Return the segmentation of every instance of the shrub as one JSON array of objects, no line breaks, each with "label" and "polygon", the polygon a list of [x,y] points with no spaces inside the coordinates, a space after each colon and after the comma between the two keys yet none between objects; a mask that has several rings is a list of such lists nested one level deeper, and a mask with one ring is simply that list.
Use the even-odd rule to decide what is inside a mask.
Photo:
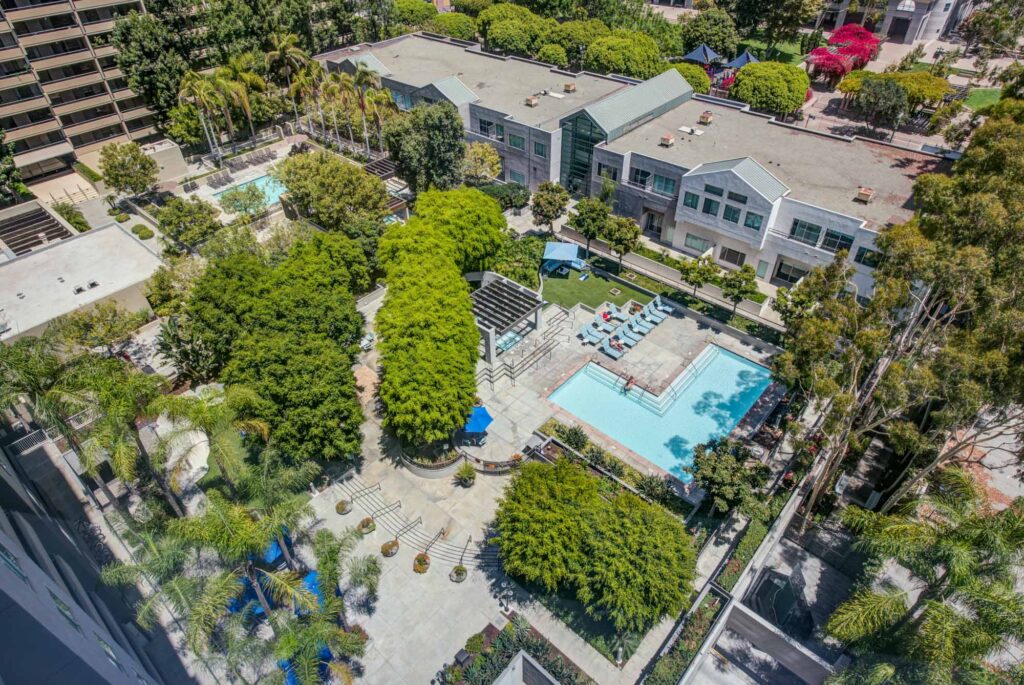
[{"label": "shrub", "polygon": [[374,531],[376,526],[374,519],[371,517],[367,517],[362,519],[357,526],[357,531],[362,535],[366,535]]},{"label": "shrub", "polygon": [[79,209],[69,202],[59,202],[52,205],[52,209],[72,226],[77,232],[85,232],[91,230],[91,226]]},{"label": "shrub", "polygon": [[464,487],[470,487],[475,483],[476,475],[476,471],[469,462],[464,462],[459,468],[455,474],[455,478],[458,484]]},{"label": "shrub", "polygon": [[122,223],[127,222],[130,218],[129,214],[123,212],[118,214],[114,217],[117,222]]},{"label": "shrub", "polygon": [[750,522],[732,557],[722,570],[718,577],[718,584],[726,590],[732,590],[741,575],[768,532],[767,525],[755,517]]},{"label": "shrub", "polygon": [[537,60],[554,65],[560,68],[565,68],[570,64],[565,50],[562,46],[555,44],[548,44],[541,47],[536,56]]},{"label": "shrub", "polygon": [[399,541],[396,539],[385,542],[381,546],[381,554],[385,557],[391,557],[395,555],[399,548]]},{"label": "shrub", "polygon": [[488,8],[493,4],[493,0],[453,0],[452,5],[454,10],[459,13],[463,13],[473,17],[475,17]]},{"label": "shrub", "polygon": [[484,649],[484,635],[481,633],[476,633],[468,638],[464,648],[469,654],[476,655],[482,653]]},{"label": "shrub", "polygon": [[455,582],[462,582],[468,576],[468,571],[466,567],[460,564],[452,568],[451,576],[451,580]]},{"label": "shrub", "polygon": [[[141,240],[148,240],[154,237],[154,232],[149,228],[145,226],[141,225],[136,225],[131,231]],[[137,227],[141,230],[136,230]]]},{"label": "shrub", "polygon": [[711,84],[710,78],[704,69],[697,64],[687,63],[674,63],[669,66],[670,69],[674,69],[679,72],[690,85],[696,93],[707,94],[710,92]]},{"label": "shrub", "polygon": [[414,560],[413,569],[415,573],[421,574],[426,573],[430,565],[430,557],[424,552],[422,552],[417,554]]},{"label": "shrub", "polygon": [[582,452],[589,442],[586,432],[581,426],[575,424],[571,426],[560,429],[560,437],[566,445],[578,452]]},{"label": "shrub", "polygon": [[503,211],[510,209],[522,209],[528,205],[530,197],[530,192],[526,187],[518,183],[513,182],[504,184],[495,184],[479,187],[481,191],[498,201]]},{"label": "shrub", "polygon": [[477,31],[476,20],[471,16],[457,12],[450,12],[441,14],[432,19],[429,25],[431,31],[457,39],[468,41],[475,40]]},{"label": "shrub", "polygon": [[747,103],[756,109],[783,114],[792,113],[804,103],[807,90],[810,84],[808,75],[803,69],[790,65],[774,62],[750,63],[739,70],[730,89],[730,95],[734,98]]},{"label": "shrub", "polygon": [[75,162],[73,165],[74,170],[76,171],[90,182],[95,183],[102,181],[102,175],[95,170],[81,162]]},{"label": "shrub", "polygon": [[351,500],[343,499],[337,502],[335,508],[336,512],[340,515],[344,515],[350,512],[352,508]]}]

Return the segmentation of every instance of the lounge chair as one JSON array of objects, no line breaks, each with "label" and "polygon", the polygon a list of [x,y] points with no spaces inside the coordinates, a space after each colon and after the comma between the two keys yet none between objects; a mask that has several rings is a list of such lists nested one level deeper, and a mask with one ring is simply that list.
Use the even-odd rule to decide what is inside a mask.
[{"label": "lounge chair", "polygon": [[630,348],[634,347],[637,344],[638,340],[628,333],[628,328],[624,326],[620,326],[616,331],[614,335],[620,342]]},{"label": "lounge chair", "polygon": [[614,330],[614,327],[602,319],[602,318],[599,314],[595,314],[594,320],[594,324],[596,328],[605,333],[611,334]]},{"label": "lounge chair", "polygon": [[606,338],[603,342],[601,346],[601,350],[613,359],[615,360],[619,359],[623,356],[623,352],[618,351],[611,347],[608,339]]},{"label": "lounge chair", "polygon": [[619,327],[618,332],[627,336],[631,338],[636,342],[640,342],[643,338],[643,336],[635,332],[630,329],[628,323],[624,323]]},{"label": "lounge chair", "polygon": [[659,312],[650,302],[642,309],[642,314],[647,320],[657,324],[665,320],[668,317],[663,313]]},{"label": "lounge chair", "polygon": [[672,314],[674,311],[672,307],[664,303],[660,295],[658,295],[653,299],[653,304],[655,308],[667,314]]},{"label": "lounge chair", "polygon": [[643,335],[645,335],[653,330],[653,325],[641,318],[638,313],[631,318],[629,322],[631,329]]},{"label": "lounge chair", "polygon": [[610,303],[610,309],[609,309],[611,316],[620,321],[626,322],[629,318],[629,314],[625,312],[617,307],[614,303]]},{"label": "lounge chair", "polygon": [[580,335],[585,343],[593,344],[595,345],[601,342],[606,337],[591,326],[584,326],[579,332]]}]

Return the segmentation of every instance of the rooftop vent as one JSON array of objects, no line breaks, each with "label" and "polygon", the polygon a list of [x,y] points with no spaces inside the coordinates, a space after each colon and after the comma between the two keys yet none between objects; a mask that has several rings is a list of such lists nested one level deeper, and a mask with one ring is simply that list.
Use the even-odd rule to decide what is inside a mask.
[{"label": "rooftop vent", "polygon": [[99,286],[98,282],[94,280],[88,282],[88,286],[90,290]]},{"label": "rooftop vent", "polygon": [[75,295],[85,292],[86,288],[83,286],[76,286],[73,291]]},{"label": "rooftop vent", "polygon": [[675,136],[671,134],[665,134],[661,136],[660,143],[661,147],[672,147],[675,143]]},{"label": "rooftop vent", "polygon": [[860,186],[857,193],[856,198],[857,200],[866,204],[867,203],[871,202],[872,199],[875,192],[872,188]]},{"label": "rooftop vent", "polygon": [[699,124],[704,125],[709,125],[712,123],[714,116],[711,110],[704,110],[700,115],[698,120]]},{"label": "rooftop vent", "polygon": [[536,96],[528,96],[525,100],[525,105],[529,107],[537,107],[540,102],[539,98]]},{"label": "rooftop vent", "polygon": [[577,89],[576,83],[565,83],[563,89],[565,93],[575,93]]}]

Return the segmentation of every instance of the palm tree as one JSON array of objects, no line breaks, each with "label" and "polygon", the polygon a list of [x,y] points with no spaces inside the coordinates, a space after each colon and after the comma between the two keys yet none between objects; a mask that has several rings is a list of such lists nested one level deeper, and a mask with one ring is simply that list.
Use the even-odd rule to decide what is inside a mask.
[{"label": "palm tree", "polygon": [[317,605],[316,598],[303,586],[302,579],[294,572],[261,568],[255,561],[275,537],[273,526],[268,521],[254,517],[246,506],[229,502],[216,490],[208,494],[207,508],[202,516],[177,519],[169,523],[170,533],[199,548],[213,550],[228,569],[208,580],[202,596],[193,608],[189,629],[193,646],[201,649],[227,610],[228,603],[251,588],[267,617],[271,616],[271,600],[280,605],[294,605],[309,611]]},{"label": "palm tree", "polygon": [[[275,33],[270,36],[270,49],[265,55],[265,62],[268,73],[282,79],[278,84],[284,86],[287,91],[291,91],[291,80],[294,74],[298,73],[309,61],[308,54],[299,47],[299,39],[297,35],[292,33]],[[292,102],[296,120],[298,120],[298,113],[296,104],[293,97]]]},{"label": "palm tree", "polygon": [[857,593],[834,612],[826,627],[830,634],[860,650],[876,655],[872,667],[882,673],[891,670],[908,682],[944,683],[958,681],[980,670],[987,656],[1012,641],[1024,639],[1024,596],[1015,590],[1015,583],[1024,561],[1024,500],[1018,499],[1010,508],[995,513],[985,491],[965,468],[948,468],[938,473],[928,494],[895,514],[878,514],[854,506],[843,511],[843,520],[858,536],[857,547],[877,558],[894,563],[908,571],[918,593],[912,602],[910,589],[883,582]]},{"label": "palm tree", "polygon": [[[254,401],[254,395],[244,388],[236,387],[228,391],[209,388],[194,396],[161,396],[152,403],[151,412],[165,414],[179,426],[175,431],[176,435],[197,431],[201,432],[209,449],[209,458],[217,467],[229,490],[233,495],[237,493],[237,480],[244,475],[246,454],[241,438],[240,431],[254,434],[266,440],[269,432],[267,425],[262,421],[240,418],[239,412]],[[195,442],[188,447],[186,453],[199,447],[204,442]]]},{"label": "palm tree", "polygon": [[250,93],[264,91],[266,87],[264,79],[254,71],[254,57],[250,52],[245,54],[233,56],[226,64],[218,68],[214,73],[215,83],[220,84],[222,95],[233,105],[239,107],[247,118],[252,136],[256,136],[250,98]]},{"label": "palm tree", "polygon": [[382,134],[383,127],[386,115],[396,110],[397,108],[393,98],[387,90],[383,89],[379,89],[369,93],[369,98],[370,108],[374,118],[379,146],[379,149],[383,151],[384,145]]},{"label": "palm tree", "polygon": [[337,125],[337,109],[339,105],[345,110],[345,118],[348,131],[348,140],[354,141],[351,117],[351,107],[356,96],[354,82],[352,75],[344,72],[333,72],[328,75],[328,83],[325,91],[334,103],[333,109],[335,132],[338,136]]},{"label": "palm tree", "polygon": [[219,156],[219,148],[215,141],[219,138],[219,132],[215,127],[213,113],[224,106],[223,97],[211,80],[196,72],[189,70],[183,77],[179,86],[178,99],[180,103],[190,103],[196,106],[201,124],[207,139],[211,152]]},{"label": "palm tree", "polygon": [[353,78],[353,82],[361,115],[364,141],[367,156],[371,156],[371,151],[367,129],[367,114],[369,103],[368,96],[370,92],[380,88],[380,79],[376,72],[366,67],[363,63],[359,63]]},{"label": "palm tree", "polygon": [[262,682],[275,681],[272,676],[280,673],[274,659],[274,644],[252,629],[250,618],[243,611],[230,615],[221,621],[214,640],[215,649],[210,652],[209,657],[214,663],[219,664],[230,677],[246,685],[255,685]]},{"label": "palm tree", "polygon": [[[308,69],[305,69],[295,74],[291,81],[289,89],[289,96],[293,101],[297,99],[303,104],[303,110],[308,117],[310,111],[309,100],[317,91],[318,86],[314,75],[312,71]],[[323,127],[322,117],[321,113],[321,124]]]},{"label": "palm tree", "polygon": [[321,468],[314,462],[304,462],[296,466],[287,466],[275,450],[269,448],[263,452],[259,464],[249,472],[239,485],[251,511],[270,526],[289,568],[296,571],[300,569],[285,542],[286,530],[296,531],[302,521],[313,517],[313,511],[302,491],[320,474]]}]

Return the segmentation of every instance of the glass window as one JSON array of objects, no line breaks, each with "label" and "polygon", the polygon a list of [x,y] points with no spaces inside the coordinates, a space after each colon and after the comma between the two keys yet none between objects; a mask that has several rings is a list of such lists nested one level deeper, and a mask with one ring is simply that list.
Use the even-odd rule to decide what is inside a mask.
[{"label": "glass window", "polygon": [[759,278],[764,278],[766,275],[769,267],[769,263],[764,260],[760,260],[756,269],[756,276]]},{"label": "glass window", "polygon": [[711,241],[693,234],[688,233],[685,238],[684,243],[685,247],[700,253],[702,254],[712,247]]},{"label": "glass window", "polygon": [[792,265],[780,260],[775,275],[776,279],[783,281],[791,285],[796,283],[809,272],[805,269]]},{"label": "glass window", "polygon": [[748,199],[747,196],[730,191],[729,191],[727,195],[728,199],[732,201],[736,202],[740,204],[746,204]]},{"label": "glass window", "polygon": [[880,262],[881,254],[878,252],[865,247],[858,247],[854,261],[870,268],[876,268]]},{"label": "glass window", "polygon": [[96,639],[110,662],[123,671],[123,668],[119,661],[110,644],[103,640],[99,635],[95,635]]},{"label": "glass window", "polygon": [[800,219],[794,219],[791,228],[790,237],[798,241],[811,245],[816,245],[820,236],[822,228],[821,226],[804,221]]},{"label": "glass window", "polygon": [[28,576],[22,571],[18,558],[3,545],[0,545],[0,560],[14,573],[24,582],[28,583]]},{"label": "glass window", "polygon": [[646,188],[651,174],[650,172],[642,169],[632,168],[630,180],[633,184]]},{"label": "glass window", "polygon": [[706,193],[720,197],[724,196],[724,190],[718,187],[709,184],[705,184],[704,189]]},{"label": "glass window", "polygon": [[604,177],[614,181],[618,181],[618,168],[598,162],[597,166],[597,170],[599,177]]},{"label": "glass window", "polygon": [[676,180],[668,178],[655,174],[653,184],[653,188],[656,193],[668,196],[674,196],[676,191]]},{"label": "glass window", "polygon": [[521,185],[525,185],[525,177],[522,173],[510,170],[509,174],[510,180]]},{"label": "glass window", "polygon": [[52,600],[60,612],[71,626],[73,628],[80,631],[80,627],[77,621],[75,620],[74,615],[70,607],[54,593],[48,589],[48,591]]},{"label": "glass window", "polygon": [[[402,93],[393,89],[391,92],[393,99],[400,110],[407,110],[412,108],[412,100],[410,95]],[[483,124],[481,120],[481,129]]]},{"label": "glass window", "polygon": [[748,211],[745,217],[744,226],[754,230],[760,230],[763,222],[763,215]]},{"label": "glass window", "polygon": [[838,252],[842,250],[849,250],[853,242],[853,237],[828,228],[822,242],[821,247],[826,250],[833,252]]},{"label": "glass window", "polygon": [[697,209],[699,205],[699,195],[689,192],[685,192],[683,198],[683,203],[685,207],[688,207],[693,209]]},{"label": "glass window", "polygon": [[738,223],[742,212],[738,207],[726,204],[724,209],[723,218],[732,223]]},{"label": "glass window", "polygon": [[729,248],[723,246],[720,252],[720,259],[725,262],[739,266],[743,266],[745,259],[745,254],[736,250]]},{"label": "glass window", "polygon": [[539,142],[534,142],[533,148],[535,156],[542,158],[547,158],[547,151],[546,144]]},{"label": "glass window", "polygon": [[479,126],[479,131],[483,136],[493,137],[494,133],[494,123],[488,120],[480,119],[478,124]]},{"label": "glass window", "polygon": [[508,143],[512,148],[520,150],[525,150],[525,138],[519,135],[510,133],[508,137]]},{"label": "glass window", "polygon": [[719,211],[720,206],[719,202],[710,198],[705,198],[703,205],[702,212],[706,214],[717,216]]}]

